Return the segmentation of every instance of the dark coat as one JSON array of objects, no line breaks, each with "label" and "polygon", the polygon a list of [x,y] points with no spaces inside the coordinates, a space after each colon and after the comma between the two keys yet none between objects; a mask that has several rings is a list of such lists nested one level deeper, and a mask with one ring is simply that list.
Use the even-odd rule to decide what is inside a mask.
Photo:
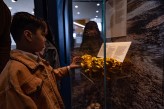
[{"label": "dark coat", "polygon": [[6,5],[3,1],[4,0],[0,0],[0,74],[6,64],[9,58],[9,54],[11,46],[10,33],[11,17],[11,13],[7,6]]}]

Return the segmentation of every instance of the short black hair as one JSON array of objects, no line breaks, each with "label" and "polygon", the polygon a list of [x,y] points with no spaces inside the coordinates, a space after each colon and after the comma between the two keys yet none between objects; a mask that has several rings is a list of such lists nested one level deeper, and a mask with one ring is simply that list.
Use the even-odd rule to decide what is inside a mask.
[{"label": "short black hair", "polygon": [[28,30],[35,34],[38,29],[40,29],[44,32],[45,32],[46,26],[46,25],[45,21],[27,12],[18,12],[14,14],[13,17],[10,30],[11,34],[13,38],[16,43],[19,42],[24,31],[24,30]]}]

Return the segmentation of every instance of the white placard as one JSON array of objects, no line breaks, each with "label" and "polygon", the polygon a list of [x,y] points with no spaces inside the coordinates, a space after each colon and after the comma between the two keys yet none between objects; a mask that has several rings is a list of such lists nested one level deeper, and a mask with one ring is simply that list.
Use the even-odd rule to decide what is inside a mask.
[{"label": "white placard", "polygon": [[[113,42],[109,43],[106,43],[106,57],[111,58],[113,58],[120,62],[123,62],[126,55],[131,44],[131,42]],[[102,44],[102,45],[97,56],[98,57],[104,57],[104,44]]]}]

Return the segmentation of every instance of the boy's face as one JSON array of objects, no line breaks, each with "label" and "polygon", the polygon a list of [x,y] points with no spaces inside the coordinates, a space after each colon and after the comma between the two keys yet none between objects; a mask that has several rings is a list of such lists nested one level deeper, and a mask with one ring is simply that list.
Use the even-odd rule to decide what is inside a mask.
[{"label": "boy's face", "polygon": [[32,37],[32,41],[31,46],[33,50],[33,52],[38,52],[42,51],[43,48],[44,50],[45,45],[45,41],[46,41],[45,37],[45,33],[40,29],[38,29],[35,34],[33,32]]}]

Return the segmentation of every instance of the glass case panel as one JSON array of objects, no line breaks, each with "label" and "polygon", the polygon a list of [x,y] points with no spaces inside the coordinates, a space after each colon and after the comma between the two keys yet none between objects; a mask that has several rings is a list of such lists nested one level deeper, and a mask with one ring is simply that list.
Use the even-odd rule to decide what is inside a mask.
[{"label": "glass case panel", "polygon": [[[98,2],[100,3],[100,11],[102,16],[99,18],[101,28],[99,28],[101,37],[97,37],[97,33],[88,30],[94,25],[87,27],[88,22],[94,19],[91,18],[86,20],[85,18],[81,19],[78,18],[78,14],[82,14],[76,9],[80,8],[80,5],[77,5],[78,1],[73,1],[73,10],[75,16],[74,18],[74,48],[72,52],[72,56],[82,56],[83,60],[81,64],[83,69],[76,69],[73,75],[72,82],[72,108],[75,109],[95,109],[93,108],[100,109],[102,108],[107,109],[160,109],[164,108],[163,105],[163,74],[163,51],[164,19],[163,21],[164,12],[163,14],[164,5],[162,0],[147,0],[143,1],[129,0],[103,0]],[[98,3],[94,1],[90,0],[86,3],[91,6],[90,2],[91,3]],[[81,0],[80,4],[85,2]],[[75,23],[81,24],[80,26]],[[87,6],[85,3],[85,9]],[[90,13],[87,10],[86,13]],[[92,8],[90,7],[88,10]],[[98,24],[99,22],[95,22]]]},{"label": "glass case panel", "polygon": [[80,63],[85,67],[78,69],[77,68],[72,76],[72,109],[90,109],[91,107],[95,107],[98,109],[102,107],[104,103],[104,84],[103,80],[104,78],[102,74],[103,70],[100,72],[93,72],[95,73],[94,75],[92,71],[94,69],[88,68],[93,66],[89,65],[91,60],[93,56],[96,57],[103,42],[102,29],[102,0],[74,0],[73,3],[72,7],[73,11],[73,17],[74,23],[73,21],[74,27],[73,25],[74,31],[73,35],[74,37],[74,47],[72,52],[72,56],[81,56],[83,59],[83,63]]}]

